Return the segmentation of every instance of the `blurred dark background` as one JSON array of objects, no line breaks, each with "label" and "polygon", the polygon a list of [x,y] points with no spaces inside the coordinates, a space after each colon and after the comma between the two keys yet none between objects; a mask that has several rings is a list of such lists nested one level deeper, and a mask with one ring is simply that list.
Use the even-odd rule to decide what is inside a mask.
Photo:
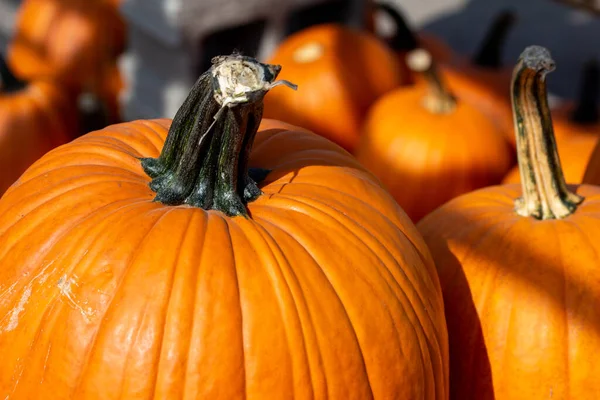
[{"label": "blurred dark background", "polygon": [[[206,70],[212,56],[237,49],[249,55],[265,59],[283,37],[307,26],[330,21],[342,21],[354,0],[123,0],[120,9],[128,25],[128,50],[119,63],[130,85],[122,100],[125,117],[132,118],[171,117],[200,71]],[[525,46],[533,44],[543,45],[550,49],[557,63],[557,69],[549,79],[549,88],[553,94],[566,98],[572,98],[577,90],[581,65],[588,59],[600,56],[600,16],[575,7],[570,7],[556,0],[385,0],[399,6],[414,27],[434,33],[445,39],[457,51],[468,56],[476,50],[492,20],[499,11],[509,8],[517,12],[519,21],[509,35],[503,61],[511,65]],[[11,35],[19,0],[0,0],[0,49],[4,48]],[[377,17],[377,29],[385,33],[391,27],[382,15]]]}]

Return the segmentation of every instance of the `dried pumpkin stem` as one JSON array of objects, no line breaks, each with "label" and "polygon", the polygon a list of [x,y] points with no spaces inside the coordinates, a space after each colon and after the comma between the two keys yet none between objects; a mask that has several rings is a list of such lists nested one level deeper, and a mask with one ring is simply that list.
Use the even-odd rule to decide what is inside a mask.
[{"label": "dried pumpkin stem", "polygon": [[517,19],[515,12],[510,10],[504,10],[494,20],[483,41],[480,48],[476,53],[472,60],[474,64],[482,67],[493,68],[497,69],[502,67],[502,52],[510,29],[515,23]]},{"label": "dried pumpkin stem", "polygon": [[548,104],[546,82],[546,74],[555,69],[555,64],[548,50],[539,46],[529,46],[521,55],[513,71],[512,88],[512,100],[519,168],[522,182],[523,195],[515,201],[515,210],[520,215],[533,217],[537,219],[558,219],[567,217],[575,211],[578,205],[583,201],[583,197],[569,191],[565,182],[557,150],[550,111]]},{"label": "dried pumpkin stem", "polygon": [[420,48],[407,53],[407,64],[411,70],[421,73],[428,83],[429,89],[429,93],[424,99],[423,105],[432,113],[439,114],[450,113],[456,108],[456,98],[446,86],[437,70],[436,65],[431,55],[427,50]]},{"label": "dried pumpkin stem", "polygon": [[143,169],[152,179],[150,186],[157,194],[155,200],[170,205],[186,204],[205,209],[219,210],[230,216],[248,216],[246,204],[258,198],[262,193],[256,181],[263,179],[269,171],[249,169],[250,152],[262,117],[264,96],[272,88],[279,85],[285,85],[295,89],[295,85],[285,81],[274,81],[282,67],[275,65],[263,64],[252,58],[235,54],[214,58],[212,67],[200,77],[174,118],[162,151],[158,158],[145,158],[141,160]]},{"label": "dried pumpkin stem", "polygon": [[17,78],[13,73],[6,62],[4,56],[0,54],[0,91],[6,93],[10,93],[19,91],[23,89],[27,86],[25,82]]},{"label": "dried pumpkin stem", "polygon": [[573,111],[570,117],[571,120],[579,124],[596,124],[600,119],[598,108],[598,103],[600,99],[600,66],[597,60],[593,59],[585,63],[583,70],[580,86],[579,97],[576,108]]}]

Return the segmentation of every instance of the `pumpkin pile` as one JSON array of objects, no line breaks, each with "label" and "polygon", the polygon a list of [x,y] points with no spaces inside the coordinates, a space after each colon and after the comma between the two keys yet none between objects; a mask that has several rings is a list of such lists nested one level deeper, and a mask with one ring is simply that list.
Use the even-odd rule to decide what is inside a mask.
[{"label": "pumpkin pile", "polygon": [[[578,100],[550,109],[546,82],[556,65],[548,48],[527,46],[511,68],[502,64],[501,48],[517,18],[512,10],[498,14],[475,56],[468,60],[454,52],[441,38],[412,29],[395,5],[355,1],[346,24],[322,24],[299,31],[285,39],[267,61],[234,52],[213,57],[211,67],[200,75],[174,117],[121,121],[117,98],[123,84],[115,60],[124,51],[125,27],[115,0],[24,0],[6,59],[0,55],[0,248],[0,399],[358,399],[445,400],[597,399],[600,392],[600,368],[592,356],[600,350],[600,241],[600,162],[599,121],[600,68],[594,59],[584,64]],[[81,98],[95,97],[101,110],[95,129],[82,117]],[[387,14],[398,28],[390,39],[376,35],[375,12]],[[65,35],[79,39],[62,43]]]}]

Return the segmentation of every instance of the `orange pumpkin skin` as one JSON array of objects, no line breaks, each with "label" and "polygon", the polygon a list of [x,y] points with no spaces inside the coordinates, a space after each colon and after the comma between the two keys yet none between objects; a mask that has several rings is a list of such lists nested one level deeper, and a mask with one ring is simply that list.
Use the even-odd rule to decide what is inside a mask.
[{"label": "orange pumpkin skin", "polygon": [[11,399],[40,398],[188,398],[233,399],[239,398],[446,399],[448,383],[446,330],[439,284],[429,253],[415,227],[375,179],[341,148],[317,136],[275,121],[264,121],[255,141],[251,165],[272,169],[261,189],[265,194],[249,205],[251,218],[227,217],[222,213],[188,206],[167,206],[155,201],[137,157],[158,156],[171,121],[153,120],[119,124],[91,133],[54,150],[35,163],[0,200],[0,352],[4,361],[0,373],[0,395]]},{"label": "orange pumpkin skin", "polygon": [[[101,0],[25,0],[20,7],[15,29],[15,34],[8,48],[8,61],[16,74],[26,79],[40,77],[51,77],[61,80],[77,91],[90,91],[101,94],[112,69],[116,68],[115,59],[123,51],[125,44],[125,25],[115,5]],[[114,120],[117,112],[114,108],[111,112]],[[110,102],[115,100],[103,99]]]},{"label": "orange pumpkin skin", "polygon": [[363,135],[356,153],[357,159],[378,177],[413,221],[417,221],[436,208],[452,198],[481,187],[499,183],[514,162],[510,149],[502,135],[488,118],[476,108],[460,99],[452,112],[448,114],[433,114],[422,106],[427,90],[425,84],[419,83],[413,87],[399,89],[381,98],[372,108],[366,121]]},{"label": "orange pumpkin skin", "polygon": [[65,143],[74,138],[77,132],[77,122],[75,118],[75,107],[72,99],[61,87],[50,81],[44,80],[38,80],[27,84],[24,88],[14,92],[6,93],[0,87],[0,109],[2,113],[0,120],[0,195],[35,161],[47,152],[57,146]]},{"label": "orange pumpkin skin", "polygon": [[297,93],[286,91],[272,91],[265,97],[265,117],[282,120],[308,129],[335,142],[350,152],[354,150],[359,140],[361,124],[369,107],[378,97],[404,83],[400,64],[393,52],[371,34],[332,24],[326,24],[312,27],[292,35],[282,43],[268,62],[284,66],[281,77],[298,85]]}]

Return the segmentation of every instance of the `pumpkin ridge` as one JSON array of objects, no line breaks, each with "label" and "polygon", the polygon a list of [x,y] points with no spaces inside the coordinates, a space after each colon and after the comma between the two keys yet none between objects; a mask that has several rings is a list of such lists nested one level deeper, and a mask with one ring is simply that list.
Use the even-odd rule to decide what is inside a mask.
[{"label": "pumpkin ridge", "polygon": [[[195,318],[200,314],[196,308],[198,304],[199,282],[200,280],[198,276],[202,271],[202,256],[205,252],[206,242],[206,238],[208,230],[208,223],[201,224],[201,234],[197,232],[197,236],[201,238],[200,242],[196,242],[197,246],[202,249],[199,256],[195,256],[198,267],[192,269],[193,273],[192,277],[193,279],[192,284],[194,287],[192,302],[192,306],[190,309],[189,317],[191,321],[190,324],[192,327],[196,327]],[[191,338],[194,333],[190,329],[190,332],[185,339],[186,340],[184,352],[186,356],[186,362],[181,375],[181,390],[185,398],[185,393],[193,392],[193,389],[188,389],[189,374],[191,370],[190,364],[194,358],[190,356],[191,346]],[[204,220],[208,221],[210,217],[207,212],[205,215],[194,213],[194,219],[196,219],[198,215],[202,215]]]},{"label": "pumpkin ridge", "polygon": [[[246,365],[246,361],[249,357],[246,353],[246,343],[248,342],[245,334],[246,330],[244,328],[246,323],[246,319],[244,315],[244,308],[242,302],[242,291],[240,285],[240,279],[236,261],[236,253],[231,234],[230,235],[231,229],[230,222],[219,214],[218,217],[226,227],[227,233],[226,237],[229,242],[229,247],[231,252],[231,256],[233,260],[232,270],[235,277],[235,283],[238,295],[239,312],[240,320],[240,324],[242,328],[241,333],[239,337],[241,341],[241,347],[243,350],[241,353],[243,362],[242,362],[244,374],[244,380],[243,384],[244,388],[244,395],[243,400],[248,400],[248,369]],[[244,230],[238,228],[243,238],[247,240]]]},{"label": "pumpkin ridge", "polygon": [[[243,237],[255,252],[261,263],[267,270],[266,274],[278,302],[278,309],[285,328],[285,334],[288,351],[289,367],[292,381],[294,381],[295,372],[307,372],[310,378],[310,387],[313,399],[315,386],[310,365],[302,370],[298,370],[298,362],[291,355],[297,353],[293,351],[300,346],[303,354],[302,361],[310,364],[307,344],[306,319],[310,320],[311,328],[313,323],[304,293],[305,289],[302,285],[280,245],[266,228],[254,218],[254,223],[243,224],[238,220],[229,221],[230,225],[234,223],[241,232]],[[261,239],[251,240],[255,235],[248,234],[251,228]],[[283,234],[291,238],[283,229],[277,229]],[[314,340],[315,334],[312,328],[311,340]],[[292,319],[294,327],[290,327],[290,319]],[[279,295],[282,291],[286,291],[285,296]],[[263,246],[258,246],[257,242],[261,242]],[[301,331],[294,336],[294,331]],[[266,222],[276,229],[275,225]],[[293,308],[293,312],[285,311]],[[272,278],[275,273],[278,278]],[[283,281],[283,284],[276,284]]]},{"label": "pumpkin ridge", "polygon": [[[421,251],[420,247],[412,238],[413,233],[408,232],[403,225],[399,221],[390,219],[377,208],[361,199],[348,193],[343,192],[324,185],[311,183],[310,186],[316,188],[321,188],[327,191],[335,191],[338,197],[343,196],[350,200],[354,201],[380,216],[386,221],[398,228],[423,263],[427,265],[432,263],[431,257],[427,258]],[[306,199],[328,206],[317,197],[313,196],[309,198],[304,191],[302,194],[296,193],[292,195],[287,195],[279,191],[271,193],[269,191],[265,192],[270,198],[274,196],[280,197],[284,197],[289,200],[294,201],[298,201],[301,199]],[[286,210],[270,202],[265,204],[259,203],[253,204],[252,208],[261,207],[268,207]],[[282,186],[293,185],[308,185],[308,183],[300,182],[290,182],[282,183]],[[435,272],[431,271],[430,277],[435,280],[438,278]],[[342,215],[346,215],[345,211],[331,208]],[[274,188],[275,184],[270,182],[269,189]],[[382,242],[377,235],[376,239],[380,244]],[[379,234],[379,232],[371,233],[372,234]],[[340,204],[344,204],[343,200]]]},{"label": "pumpkin ridge", "polygon": [[[422,362],[425,363],[424,345],[430,358],[434,352],[439,347],[440,342],[436,332],[434,332],[433,342],[428,336],[423,340],[419,335],[413,325],[413,323],[420,324],[423,328],[422,316],[416,313],[412,316],[409,311],[414,309],[414,301],[404,288],[400,286],[400,281],[381,259],[369,244],[363,242],[371,251],[372,256],[378,259],[384,271],[378,269],[380,278],[383,283],[402,306],[404,316],[409,321],[415,335],[419,340],[419,346]],[[295,196],[287,199],[288,202],[295,202],[300,203],[327,216],[332,221],[336,222],[342,230],[348,232],[354,240],[359,242],[362,240],[347,226],[341,222],[344,218],[345,213],[332,207],[330,208],[337,214],[341,215],[335,216],[325,210],[318,207],[312,204],[301,201],[299,197]],[[427,309],[423,304],[425,301],[418,295],[418,291],[414,283],[414,279],[409,278],[405,270],[398,267],[404,278],[403,282],[409,283],[413,293],[417,293],[415,297],[421,307]],[[396,322],[393,318],[393,315],[386,303],[385,307],[392,324],[395,328],[395,332],[400,333]],[[429,376],[435,376],[435,363],[430,359],[430,365],[431,367]],[[365,283],[375,292],[378,292],[374,288],[373,284],[366,277],[362,277]],[[426,319],[429,323],[428,326],[432,326],[434,322],[428,310]],[[382,247],[387,253],[389,258],[394,260],[395,258],[386,247]],[[304,213],[305,217],[314,219],[314,213]],[[321,201],[317,199],[310,199],[317,204],[322,205]],[[389,281],[397,282],[395,286],[391,285]],[[292,236],[304,246],[296,236]],[[379,244],[381,242],[374,236],[374,238]],[[325,223],[317,220],[317,222],[322,225]],[[353,321],[352,320],[348,314],[349,321]],[[400,344],[398,349],[402,352]],[[360,273],[355,270],[354,274]],[[430,308],[435,305],[429,304]],[[357,225],[356,225],[357,228],[363,228]],[[360,347],[360,340],[357,342]],[[428,387],[424,383],[423,387]],[[335,288],[332,282],[332,287]],[[400,300],[402,297],[404,301]],[[298,211],[296,207],[295,211]]]},{"label": "pumpkin ridge", "polygon": [[[58,198],[67,195],[71,195],[77,191],[83,191],[84,187],[88,191],[92,187],[99,185],[104,185],[114,183],[114,180],[107,176],[108,179],[99,181],[97,176],[91,176],[95,179],[89,179],[90,177],[84,175],[73,178],[64,180],[63,182],[68,182],[80,180],[91,180],[91,182],[86,182],[74,187],[70,187],[66,190],[58,190],[60,189],[65,189],[59,186],[54,188],[58,194],[50,198],[47,198],[31,207],[23,209],[23,204],[16,203],[12,206],[18,206],[20,209],[20,214],[29,214],[33,212],[38,213],[40,208],[48,205],[53,202],[57,202]],[[2,237],[5,232],[13,228],[15,224],[22,222],[22,219],[18,219],[10,225],[6,227],[4,231],[0,231],[0,237]],[[38,195],[33,194],[27,197],[32,200],[40,200]],[[12,208],[5,210],[6,214],[0,213],[0,221]],[[135,185],[139,185],[139,182],[134,182]],[[0,258],[2,258],[3,254],[0,254]]]},{"label": "pumpkin ridge", "polygon": [[157,352],[156,361],[153,365],[154,369],[154,375],[150,380],[152,384],[151,394],[152,392],[152,398],[157,398],[156,394],[159,374],[163,358],[163,348],[166,334],[165,333],[168,326],[167,321],[167,317],[170,310],[171,303],[173,292],[173,288],[178,268],[180,265],[181,251],[187,239],[187,234],[192,226],[192,223],[196,214],[194,213],[189,216],[186,227],[182,231],[179,247],[174,251],[177,255],[173,261],[172,273],[170,278],[170,282],[167,286],[169,287],[169,294],[166,296],[167,300],[163,307],[164,311],[162,321],[163,327],[160,340],[157,340],[158,345],[155,351]]},{"label": "pumpkin ridge", "polygon": [[[338,302],[346,320],[352,332],[352,336],[362,362],[362,370],[368,382],[370,396],[371,400],[374,396],[370,378],[367,369],[366,363],[358,335],[344,302],[330,278],[320,265],[313,253],[302,241],[298,239],[297,235],[292,234],[289,229],[285,229],[279,224],[269,219],[262,218],[263,221],[274,229],[281,231],[285,235],[292,239],[305,253],[312,261],[315,267],[320,273],[324,281],[331,290],[331,293],[334,295]],[[318,334],[315,342],[319,351],[319,360],[322,360],[321,346],[318,340]],[[331,395],[327,381],[324,384],[327,389],[328,397],[331,397]],[[327,369],[325,362],[322,366],[323,371]],[[322,376],[327,377],[326,372]]]},{"label": "pumpkin ridge", "polygon": [[[114,288],[110,300],[105,304],[101,319],[99,315],[98,321],[105,320],[107,314],[111,311],[115,298],[117,298],[123,285],[126,280],[127,276],[132,270],[131,265],[139,255],[141,249],[152,232],[165,217],[178,208],[165,208],[163,209],[149,209],[146,214],[153,213],[159,211],[163,212],[156,219],[136,245],[134,251],[130,253],[128,262],[123,266],[122,271]],[[104,325],[99,323],[91,337],[87,346],[82,362],[83,368],[79,370],[78,378],[73,387],[73,394],[80,392],[82,384],[86,378],[86,374],[90,365],[89,361],[93,355],[98,342],[98,338]],[[98,229],[98,235],[99,237],[104,229]],[[122,368],[127,369],[127,361]],[[124,380],[125,379],[121,379],[121,391]],[[122,229],[129,228],[126,224]],[[135,339],[132,343],[134,345]],[[88,253],[83,256],[87,256]]]}]

